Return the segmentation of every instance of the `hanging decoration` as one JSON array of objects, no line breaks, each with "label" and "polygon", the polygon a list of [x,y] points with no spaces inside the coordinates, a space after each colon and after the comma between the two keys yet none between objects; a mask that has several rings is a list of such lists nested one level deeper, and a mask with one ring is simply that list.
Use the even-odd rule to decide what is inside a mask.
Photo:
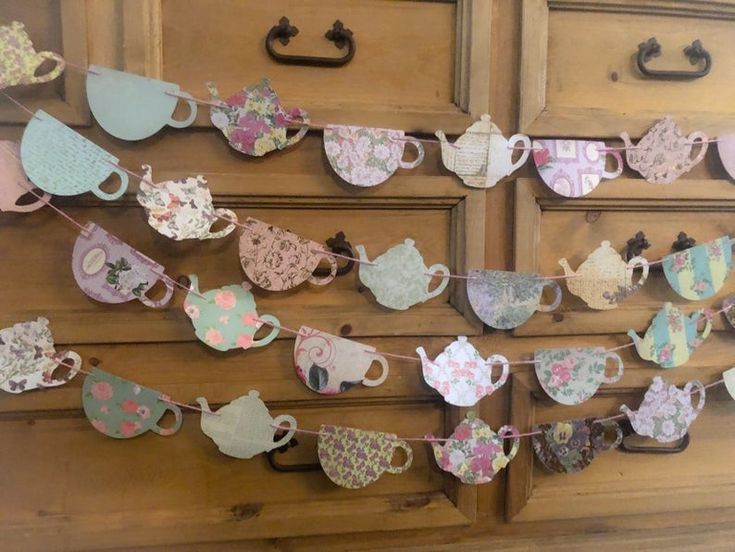
[{"label": "hanging decoration", "polygon": [[[264,78],[258,83],[246,88],[223,101],[220,98],[216,85],[212,82],[206,83],[212,99],[223,106],[210,106],[210,118],[213,125],[222,131],[231,147],[244,154],[259,157],[275,150],[282,150],[299,142],[306,134],[309,128],[309,115],[300,108],[284,109],[268,78]],[[287,137],[288,127],[295,123],[303,125],[294,136]]]},{"label": "hanging decoration", "polygon": [[[303,238],[293,233],[248,216],[244,224],[239,243],[239,252],[242,268],[249,280],[260,288],[271,291],[284,291],[298,286],[307,281],[315,285],[326,285],[333,280],[337,272],[337,262],[319,243]],[[329,262],[330,273],[323,277],[318,277],[314,273],[323,261]]]},{"label": "hanging decoration", "polygon": [[[174,180],[153,183],[151,165],[143,165],[144,177],[140,182],[139,190],[136,196],[137,201],[145,210],[149,225],[163,235],[178,241],[188,239],[204,240],[221,238],[227,236],[236,228],[237,216],[232,210],[221,208],[215,209],[206,178],[201,175]],[[219,219],[225,219],[233,221],[220,231],[212,232],[211,228]]]},{"label": "hanging decoration", "polygon": [[[110,437],[124,439],[135,437],[149,431],[165,436],[173,435],[179,430],[182,422],[181,409],[156,390],[150,389],[93,367],[85,379],[82,391],[82,401],[85,414],[93,427],[100,432]],[[168,410],[176,416],[172,427],[162,428],[158,423]]]},{"label": "hanging decoration", "polygon": [[[80,356],[75,351],[67,351],[57,356],[52,335],[48,326],[49,320],[39,316],[36,320],[18,323],[11,327],[0,330],[0,389],[6,392],[16,394],[36,389],[51,388],[66,384],[78,374],[82,364]],[[59,366],[59,359],[71,368],[63,378],[54,378],[54,372]]]},{"label": "hanging decoration", "polygon": [[[100,302],[116,304],[136,300],[151,308],[164,308],[170,301],[173,294],[173,284],[164,276],[165,268],[93,222],[88,222],[83,232],[77,237],[72,254],[72,270],[77,284],[86,295]],[[146,294],[161,279],[166,287],[166,293],[161,299],[152,300]]]},{"label": "hanging decoration", "polygon": [[[479,318],[486,324],[497,329],[513,329],[525,323],[536,311],[551,312],[560,305],[562,297],[561,287],[553,280],[544,278],[534,273],[528,273],[487,270],[469,270],[466,287],[470,305]],[[544,287],[551,287],[556,295],[551,304],[540,304]]]},{"label": "hanging decoration", "polygon": [[[507,358],[501,355],[495,354],[484,360],[478,351],[468,341],[466,336],[459,336],[456,341],[447,346],[442,353],[433,360],[428,359],[423,346],[416,349],[421,361],[423,376],[427,384],[439,392],[444,398],[447,403],[458,406],[472,407],[484,397],[490,395],[506,383],[509,373],[509,364]],[[501,369],[501,374],[493,383],[492,379],[492,368],[499,365]]]},{"label": "hanging decoration", "polygon": [[674,291],[683,297],[690,300],[699,300],[711,298],[720,290],[732,269],[732,239],[728,236],[724,236],[707,243],[694,246],[679,252],[664,257],[662,264],[665,276]]},{"label": "hanging decoration", "polygon": [[[185,128],[193,123],[197,114],[197,106],[190,94],[181,91],[179,85],[112,69],[96,65],[90,65],[87,72],[86,91],[90,110],[101,127],[111,135],[122,140],[135,141],[151,137],[164,127]],[[180,98],[186,99],[189,115],[183,120],[174,119],[173,114]]]},{"label": "hanging decoration", "polygon": [[[371,187],[382,183],[392,176],[398,168],[412,169],[420,165],[424,158],[424,147],[418,140],[407,138],[402,130],[336,125],[327,125],[323,131],[324,151],[333,170],[347,183],[361,187]],[[416,150],[416,159],[410,163],[402,160],[406,144],[412,145]]]},{"label": "hanging decoration", "polygon": [[[645,258],[638,256],[632,258],[626,263],[617,251],[612,248],[609,241],[605,240],[587,258],[574,272],[565,257],[557,262],[563,268],[567,287],[570,293],[581,298],[591,308],[598,310],[608,310],[617,308],[624,298],[629,296],[642,287],[648,277],[649,265]],[[641,275],[634,284],[632,280],[635,268],[641,268]]]},{"label": "hanging decoration", "polygon": [[[251,389],[247,395],[242,396],[212,413],[204,396],[196,399],[202,409],[200,424],[202,432],[215,442],[223,454],[242,459],[248,459],[286,444],[295,434],[297,423],[291,415],[282,415],[272,418],[265,404],[259,397],[259,392]],[[275,442],[276,427],[281,427],[288,423],[289,431]]]},{"label": "hanging decoration", "polygon": [[[603,179],[614,179],[621,175],[623,170],[623,161],[619,152],[607,149],[605,143],[600,141],[557,139],[541,139],[533,141],[532,149],[534,162],[541,178],[546,185],[556,193],[565,197],[575,198],[587,195],[598,186]],[[614,158],[616,165],[615,171],[606,171],[606,163],[608,155]]]},{"label": "hanging decoration", "polygon": [[[50,51],[36,52],[22,22],[14,21],[8,25],[0,26],[0,90],[13,86],[38,84],[52,81],[61,75],[65,68],[66,64],[64,60],[60,55]],[[39,67],[47,60],[53,60],[56,65],[48,72],[41,75],[35,74]]]},{"label": "hanging decoration", "polygon": [[[696,348],[700,346],[710,333],[712,325],[711,320],[704,314],[704,309],[699,309],[688,317],[678,308],[667,301],[656,315],[642,339],[631,329],[626,334],[632,339],[638,354],[643,359],[657,363],[663,368],[672,368],[685,363],[689,358]],[[702,333],[698,333],[697,328],[699,321],[704,315],[705,323]]]},{"label": "hanging decoration", "polygon": [[[240,285],[230,285],[200,293],[198,286],[198,277],[192,273],[188,278],[190,282],[190,289],[184,304],[184,310],[192,322],[198,339],[212,348],[222,351],[234,349],[246,349],[265,346],[274,340],[279,332],[279,320],[270,314],[258,316],[254,297],[250,290],[250,284],[244,282]],[[254,336],[264,323],[272,326],[271,333],[255,341]]]},{"label": "hanging decoration", "polygon": [[40,191],[43,199],[37,199],[31,203],[19,204],[20,200],[29,193],[28,188],[33,188],[24,171],[20,159],[20,148],[17,142],[4,140],[0,140],[0,211],[24,213],[34,211],[42,207],[51,198],[50,194]]},{"label": "hanging decoration", "polygon": [[[462,482],[468,484],[480,484],[489,483],[498,472],[505,467],[517,454],[520,444],[519,432],[514,426],[502,426],[496,434],[484,421],[475,416],[472,410],[455,429],[450,438],[442,445],[434,441],[434,436],[430,434],[425,437],[430,440],[438,466],[444,470],[451,473]],[[504,440],[507,436],[512,439],[510,452],[504,453]]]},{"label": "hanging decoration", "polygon": [[[532,436],[532,445],[537,458],[550,471],[565,474],[578,472],[589,466],[596,454],[616,448],[620,445],[623,439],[623,433],[621,428],[615,420],[598,421],[594,418],[586,418],[539,424],[533,426],[532,432],[537,434]],[[611,442],[606,441],[606,430],[611,430],[615,432],[615,439]]]},{"label": "hanging decoration", "polygon": [[723,372],[723,381],[730,396],[735,400],[735,368],[731,368]]},{"label": "hanging decoration", "polygon": [[[450,273],[449,268],[442,264],[436,264],[427,268],[419,251],[414,245],[414,240],[407,238],[403,243],[393,246],[373,261],[369,261],[364,245],[357,245],[356,250],[362,263],[359,268],[359,280],[371,290],[378,303],[390,309],[405,310],[416,304],[424,302],[441,294],[447,286],[449,281],[447,277]],[[428,291],[433,275],[443,277],[435,289]]]},{"label": "hanging decoration", "polygon": [[[128,174],[118,166],[119,159],[95,144],[42,110],[37,110],[28,123],[23,134],[20,151],[23,167],[30,180],[39,188],[54,195],[67,196],[77,195],[90,191],[103,200],[115,200],[122,196],[128,188]],[[106,192],[99,187],[114,173],[118,175],[121,181],[117,190],[113,193]]]},{"label": "hanging decoration", "polygon": [[[331,395],[341,393],[361,384],[370,387],[380,386],[386,379],[390,368],[385,357],[375,352],[376,348],[352,340],[339,337],[302,325],[295,339],[293,357],[297,376],[308,388],[320,394]],[[369,378],[365,376],[373,363],[377,362],[381,368],[380,374],[375,378]]]},{"label": "hanging decoration", "polygon": [[723,166],[727,172],[731,179],[735,179],[735,133],[728,133],[717,136],[717,146],[719,157]]},{"label": "hanging decoration", "polygon": [[[506,139],[499,128],[491,120],[489,114],[482,114],[480,120],[474,123],[452,144],[448,141],[444,132],[438,129],[435,133],[441,144],[441,153],[444,167],[458,175],[467,186],[478,188],[489,188],[494,186],[503,178],[513,173],[527,161],[531,147],[530,137],[518,133]],[[512,158],[517,144],[523,144],[523,150],[519,158],[513,163]]]},{"label": "hanging decoration", "polygon": [[[704,407],[706,391],[703,384],[699,381],[689,381],[682,390],[660,377],[656,376],[645,394],[644,398],[637,411],[633,411],[624,404],[619,409],[628,417],[634,430],[640,435],[652,437],[658,441],[664,443],[673,442],[683,437]],[[699,394],[697,406],[692,406],[692,396],[694,392]]]}]

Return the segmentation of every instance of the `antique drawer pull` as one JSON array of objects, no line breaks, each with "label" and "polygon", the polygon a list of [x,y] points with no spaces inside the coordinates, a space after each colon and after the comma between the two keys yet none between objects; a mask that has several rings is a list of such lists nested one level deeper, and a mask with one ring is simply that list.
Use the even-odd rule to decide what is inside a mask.
[{"label": "antique drawer pull", "polygon": [[647,41],[640,44],[637,57],[637,65],[640,72],[645,76],[651,78],[665,80],[679,80],[700,78],[706,76],[710,71],[712,64],[712,59],[710,54],[703,46],[699,39],[694,40],[691,45],[684,48],[683,52],[693,66],[704,61],[704,65],[701,69],[693,71],[669,70],[657,70],[649,69],[645,64],[652,59],[661,55],[661,46],[654,36]]},{"label": "antique drawer pull", "polygon": [[672,443],[666,444],[661,444],[655,443],[650,445],[638,444],[632,441],[638,437],[633,430],[629,420],[625,420],[620,422],[624,437],[618,449],[623,452],[630,453],[667,454],[673,454],[683,452],[688,446],[690,442],[690,437],[688,432],[680,439]]},{"label": "antique drawer pull", "polygon": [[[277,460],[276,455],[285,453],[291,448],[298,446],[299,442],[293,437],[288,442],[280,447],[271,450],[267,452],[267,460],[270,465],[275,471],[284,472],[293,472],[314,471],[322,469],[320,463],[296,464],[282,464]],[[278,431],[275,436],[276,439],[280,439],[286,432]]]},{"label": "antique drawer pull", "polygon": [[281,17],[279,24],[271,28],[265,39],[265,46],[269,55],[280,63],[289,64],[338,67],[346,64],[354,57],[356,50],[356,44],[351,30],[344,27],[340,20],[335,21],[332,28],[325,33],[327,40],[332,41],[338,49],[342,50],[347,45],[347,51],[343,57],[335,58],[312,56],[282,54],[274,50],[273,41],[277,38],[285,47],[289,43],[291,38],[295,37],[299,31],[297,27],[290,25],[288,17]]},{"label": "antique drawer pull", "polygon": [[[326,244],[331,252],[348,257],[355,257],[351,244],[347,241],[344,233],[339,230],[335,236],[326,240]],[[346,260],[338,258],[337,261],[339,266],[335,275],[341,276],[350,272],[355,264],[355,260]],[[312,273],[316,276],[322,277],[327,276],[331,271],[327,268],[318,268]]]}]

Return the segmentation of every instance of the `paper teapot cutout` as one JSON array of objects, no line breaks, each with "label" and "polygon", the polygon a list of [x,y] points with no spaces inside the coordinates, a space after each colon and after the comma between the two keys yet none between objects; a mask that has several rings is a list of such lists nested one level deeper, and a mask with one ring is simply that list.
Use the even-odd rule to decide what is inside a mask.
[{"label": "paper teapot cutout", "polygon": [[[374,265],[361,264],[359,270],[359,277],[362,283],[370,289],[379,303],[384,306],[396,310],[405,310],[418,303],[424,302],[441,294],[448,285],[449,268],[442,264],[436,264],[427,268],[419,251],[414,245],[414,240],[406,238],[403,243],[392,247],[373,261]],[[432,278],[429,274],[438,273],[443,276],[437,287],[433,291],[428,291]],[[356,249],[362,262],[370,262],[363,245],[357,245]]]},{"label": "paper teapot cutout", "polygon": [[[566,284],[569,291],[584,300],[590,308],[601,310],[615,309],[623,299],[638,290],[646,281],[649,271],[649,266],[647,260],[639,256],[632,258],[626,263],[617,251],[612,248],[609,241],[603,241],[574,272],[565,257],[558,261],[567,277]],[[633,271],[639,267],[643,270],[638,282],[632,284]]]},{"label": "paper teapot cutout", "polygon": [[[442,395],[447,403],[458,406],[470,407],[474,405],[485,396],[491,394],[502,386],[507,380],[509,372],[509,364],[507,359],[500,355],[491,355],[486,361],[469,341],[466,336],[459,336],[457,340],[446,347],[443,352],[433,360],[428,359],[423,346],[416,349],[421,360],[424,379],[428,384]],[[492,366],[500,363],[503,372],[496,381],[492,381]]]},{"label": "paper teapot cutout", "polygon": [[[208,402],[203,396],[195,399],[202,409],[201,430],[216,443],[222,453],[236,458],[247,459],[286,444],[295,434],[297,423],[291,415],[282,415],[272,418],[265,404],[259,397],[259,391],[252,390],[219,409],[214,415],[209,407]],[[277,441],[273,440],[278,427],[288,423],[288,432]]]},{"label": "paper teapot cutout", "polygon": [[[633,428],[639,435],[653,437],[658,441],[664,443],[672,442],[682,438],[687,432],[689,427],[697,417],[704,407],[706,391],[703,384],[696,380],[688,382],[683,389],[679,389],[674,385],[663,380],[660,376],[656,376],[646,392],[643,400],[637,411],[633,411],[624,404],[619,408],[629,419]],[[696,407],[692,405],[693,393],[698,393],[699,397]]]},{"label": "paper teapot cutout", "polygon": [[[440,130],[434,132],[441,144],[442,161],[446,168],[458,175],[467,186],[478,188],[489,188],[495,186],[499,180],[511,174],[527,161],[531,148],[531,142],[528,136],[516,134],[507,139],[493,122],[488,114],[483,114],[480,119],[474,123],[452,144],[448,141],[444,132]],[[517,144],[523,144],[524,149],[518,159],[513,163],[512,158]]]},{"label": "paper teapot cutout", "polygon": [[[676,123],[667,115],[664,119],[657,121],[635,147],[626,131],[620,134],[626,148],[626,159],[629,166],[640,173],[647,181],[656,184],[669,184],[673,182],[680,176],[690,170],[704,158],[708,146],[707,137],[703,132],[697,131],[692,133],[688,136],[684,136]],[[695,144],[699,144],[701,148],[695,159],[690,157],[691,151]]]}]

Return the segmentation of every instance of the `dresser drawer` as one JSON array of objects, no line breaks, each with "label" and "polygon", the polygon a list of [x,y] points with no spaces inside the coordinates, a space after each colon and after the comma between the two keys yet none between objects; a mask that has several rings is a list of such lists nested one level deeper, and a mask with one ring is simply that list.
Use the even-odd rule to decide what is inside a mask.
[{"label": "dresser drawer", "polygon": [[[639,137],[657,119],[667,113],[683,125],[686,131],[701,130],[713,135],[733,125],[731,92],[735,63],[731,53],[735,47],[735,7],[726,3],[700,2],[671,2],[641,0],[621,3],[607,0],[598,2],[543,0],[523,1],[520,130],[529,134],[575,136],[617,136],[622,130]],[[682,50],[698,38],[711,57],[712,65],[709,74],[700,78],[653,78],[643,75],[637,64],[639,44],[646,42],[654,36],[661,48],[661,54],[643,65],[654,71],[671,70],[693,72],[704,68],[704,61],[692,66]]]}]

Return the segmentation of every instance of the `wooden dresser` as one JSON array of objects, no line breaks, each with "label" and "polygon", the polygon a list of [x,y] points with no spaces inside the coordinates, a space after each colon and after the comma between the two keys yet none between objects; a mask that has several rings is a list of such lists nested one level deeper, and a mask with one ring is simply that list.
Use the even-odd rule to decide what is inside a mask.
[{"label": "wooden dresser", "polygon": [[[317,125],[336,123],[399,128],[431,138],[437,128],[456,136],[486,111],[508,136],[600,138],[618,146],[622,130],[637,140],[655,120],[668,113],[687,131],[735,131],[731,89],[735,83],[735,2],[652,0],[270,0],[0,0],[0,24],[23,20],[38,50],[54,50],[81,67],[93,63],[175,82],[196,98],[208,98],[205,82],[214,81],[225,96],[268,75],[286,107],[303,107]],[[180,433],[167,439],[149,435],[126,441],[105,438],[91,428],[80,406],[81,377],[58,389],[0,397],[0,550],[65,550],[113,548],[300,550],[549,548],[728,548],[733,536],[735,466],[728,460],[735,451],[734,405],[724,389],[713,389],[683,454],[635,454],[616,451],[600,456],[588,470],[571,476],[551,475],[535,464],[528,439],[505,472],[489,485],[469,487],[436,467],[430,446],[415,442],[413,466],[355,492],[335,486],[320,470],[276,472],[263,455],[244,461],[222,455],[200,429],[198,413],[186,412]],[[732,231],[735,189],[721,166],[713,143],[701,165],[668,187],[649,184],[629,169],[582,200],[557,197],[539,180],[532,162],[488,192],[467,187],[442,165],[438,144],[425,143],[426,159],[416,170],[401,170],[382,186],[361,190],[343,183],[330,168],[318,130],[287,150],[254,160],[233,151],[212,124],[203,105],[192,128],[167,129],[141,142],[123,142],[104,133],[87,109],[84,74],[70,67],[57,82],[9,90],[30,109],[43,108],[120,158],[120,164],[133,171],[149,163],[156,181],[205,174],[217,205],[270,222],[322,243],[340,231],[352,245],[364,244],[371,258],[411,236],[428,264],[444,263],[456,274],[483,267],[561,275],[558,259],[566,257],[574,268],[604,239],[620,251],[635,233],[642,230],[652,244],[645,256],[659,259],[682,230],[701,243]],[[106,305],[89,300],[76,286],[69,263],[77,230],[47,208],[28,215],[0,214],[0,327],[44,315],[50,320],[56,343],[72,345],[86,363],[160,390],[187,404],[204,395],[216,407],[257,388],[273,414],[289,413],[310,430],[325,422],[410,435],[449,435],[468,410],[452,407],[423,382],[418,364],[392,359],[386,383],[326,398],[310,391],[293,374],[293,338],[284,332],[269,348],[218,354],[197,342],[178,293],[169,308],[157,311],[138,304]],[[359,283],[356,268],[326,287],[306,286],[284,293],[256,292],[259,312],[276,314],[285,327],[311,326],[398,354],[412,355],[420,344],[433,357],[458,335],[467,335],[481,353],[528,360],[537,346],[620,346],[629,327],[641,332],[664,301],[678,301],[660,273],[652,273],[646,286],[616,310],[598,313],[567,292],[556,313],[539,313],[512,333],[485,329],[468,305],[464,283],[452,283],[440,297],[402,312],[384,310]],[[79,220],[93,220],[165,266],[174,279],[195,272],[203,290],[243,281],[236,234],[210,242],[174,242],[150,229],[134,196],[138,183],[119,200],[103,203],[90,194],[54,201]],[[616,413],[620,404],[636,405],[658,368],[626,350],[624,378],[578,407],[563,407],[546,398],[529,366],[514,366],[509,385],[480,403],[479,415],[495,429],[508,422],[525,432],[536,422]],[[337,19],[354,33],[358,51],[342,68],[278,64],[265,52],[264,37],[284,15],[300,32],[280,52],[325,56],[340,55],[324,35]],[[710,75],[696,80],[663,81],[643,78],[634,64],[639,45],[655,35],[663,54],[650,63],[652,68],[692,70],[680,50],[699,38],[714,60]],[[717,319],[714,334],[686,365],[664,374],[677,384],[696,378],[711,382],[735,360],[733,332]],[[0,139],[19,139],[28,115],[0,98]],[[315,437],[299,434],[298,445],[274,457],[284,465],[309,465],[316,461]],[[715,300],[735,291],[732,277]]]}]

